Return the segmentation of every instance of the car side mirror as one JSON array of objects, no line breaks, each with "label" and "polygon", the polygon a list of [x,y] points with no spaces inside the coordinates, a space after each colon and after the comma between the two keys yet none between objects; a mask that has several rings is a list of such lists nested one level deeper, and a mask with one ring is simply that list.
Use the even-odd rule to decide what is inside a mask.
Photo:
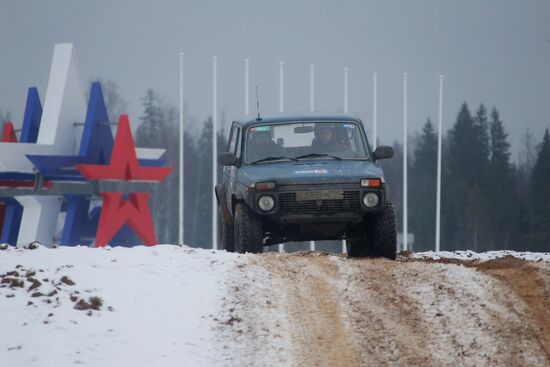
[{"label": "car side mirror", "polygon": [[392,158],[394,155],[394,151],[393,147],[389,146],[381,146],[377,147],[373,154],[373,159],[375,160]]},{"label": "car side mirror", "polygon": [[218,155],[218,163],[223,166],[232,166],[236,165],[237,159],[235,153],[231,152],[226,152]]}]

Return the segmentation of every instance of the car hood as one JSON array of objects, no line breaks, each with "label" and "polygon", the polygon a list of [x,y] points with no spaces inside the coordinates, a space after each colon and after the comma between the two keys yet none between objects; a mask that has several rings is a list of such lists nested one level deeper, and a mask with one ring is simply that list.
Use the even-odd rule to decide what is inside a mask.
[{"label": "car hood", "polygon": [[239,168],[239,181],[248,186],[252,185],[257,182],[270,181],[274,181],[279,185],[306,184],[339,183],[346,183],[359,182],[361,178],[379,177],[383,178],[383,172],[379,165],[372,161],[346,160],[338,161],[340,160],[332,160],[289,161],[262,163]]}]

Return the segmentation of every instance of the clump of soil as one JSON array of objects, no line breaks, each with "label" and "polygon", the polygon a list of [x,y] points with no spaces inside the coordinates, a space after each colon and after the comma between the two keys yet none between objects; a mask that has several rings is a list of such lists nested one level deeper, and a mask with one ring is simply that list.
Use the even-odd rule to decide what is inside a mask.
[{"label": "clump of soil", "polygon": [[73,281],[69,278],[66,276],[64,276],[59,280],[63,283],[70,286],[74,286],[75,285],[74,281]]},{"label": "clump of soil", "polygon": [[94,310],[98,311],[100,310],[102,305],[103,305],[103,300],[99,297],[95,296],[88,298],[88,301],[81,299],[75,304],[74,308],[78,310]]},{"label": "clump of soil", "polygon": [[32,243],[27,244],[29,245],[24,246],[24,249],[33,250],[37,249],[41,246],[40,243],[36,242],[32,242]]}]

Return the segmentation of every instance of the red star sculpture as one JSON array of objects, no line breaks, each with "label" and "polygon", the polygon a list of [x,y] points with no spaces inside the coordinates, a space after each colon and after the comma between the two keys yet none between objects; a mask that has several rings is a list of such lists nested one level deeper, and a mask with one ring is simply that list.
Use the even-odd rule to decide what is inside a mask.
[{"label": "red star sculpture", "polygon": [[146,245],[154,245],[156,241],[148,203],[149,193],[130,193],[128,201],[122,201],[122,193],[102,193],[103,204],[100,215],[96,237],[96,247],[101,247],[106,245],[122,227],[126,223]]},{"label": "red star sculpture", "polygon": [[[109,165],[83,164],[78,164],[74,167],[85,177],[90,180],[154,181],[162,181],[171,171],[171,167],[144,167],[139,165],[127,115],[121,115],[119,119],[118,128],[113,147]],[[146,245],[152,245],[156,243],[155,236],[148,203],[148,193],[130,193],[128,201],[123,201],[121,193],[112,193],[102,193],[103,204],[100,215],[96,237],[96,247],[105,246],[121,228],[124,224],[128,224],[131,228]]]},{"label": "red star sculpture", "polygon": [[4,122],[3,125],[1,142],[17,142],[17,137],[16,139],[15,131],[11,122]]},{"label": "red star sculpture", "polygon": [[118,128],[113,147],[109,165],[83,164],[79,164],[75,165],[76,169],[85,177],[90,180],[104,179],[105,180],[144,181],[162,181],[171,171],[171,167],[146,167],[140,166],[136,154],[134,142],[130,130],[128,115],[122,115],[119,117]]}]

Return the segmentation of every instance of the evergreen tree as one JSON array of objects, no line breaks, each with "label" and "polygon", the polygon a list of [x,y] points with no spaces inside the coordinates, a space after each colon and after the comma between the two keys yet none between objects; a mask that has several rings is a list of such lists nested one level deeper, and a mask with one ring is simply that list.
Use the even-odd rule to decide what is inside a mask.
[{"label": "evergreen tree", "polygon": [[414,160],[411,169],[410,182],[414,184],[414,190],[410,190],[410,212],[415,214],[409,217],[411,229],[415,236],[415,251],[429,250],[434,248],[435,229],[436,191],[437,147],[437,137],[433,125],[429,118],[423,128],[421,137],[414,151]]},{"label": "evergreen tree", "polygon": [[452,249],[464,249],[471,248],[478,250],[483,248],[482,244],[488,240],[487,230],[488,226],[488,207],[485,192],[488,161],[488,140],[485,108],[481,105],[474,120],[466,103],[461,106],[455,125],[449,133],[447,168],[442,196],[443,206],[445,213],[442,224],[445,238]]},{"label": "evergreen tree", "polygon": [[527,174],[523,177],[529,177],[531,173],[534,164],[537,156],[536,145],[535,139],[533,135],[527,127],[522,138],[522,146],[519,155],[519,160],[518,158],[520,168]]},{"label": "evergreen tree", "polygon": [[519,203],[511,198],[515,198],[515,185],[510,162],[510,145],[507,140],[508,135],[505,131],[502,121],[500,119],[498,111],[494,108],[491,113],[490,132],[490,165],[489,169],[490,185],[488,189],[488,197],[490,201],[491,229],[491,244],[490,249],[494,250],[497,249],[508,248],[514,227],[518,220],[516,207]]},{"label": "evergreen tree", "polygon": [[530,217],[531,229],[528,239],[531,243],[529,244],[533,251],[550,251],[550,200],[548,199],[550,196],[550,132],[546,129],[531,176],[530,199],[531,213]]},{"label": "evergreen tree", "polygon": [[163,182],[150,184],[151,198],[149,202],[152,214],[156,237],[159,243],[177,243],[178,187],[178,135],[176,127],[177,115],[173,108],[165,106],[153,90],[149,89],[143,99],[144,112],[140,119],[141,123],[138,128],[135,135],[136,146],[142,147],[167,149],[163,158],[172,168],[172,172]]}]

